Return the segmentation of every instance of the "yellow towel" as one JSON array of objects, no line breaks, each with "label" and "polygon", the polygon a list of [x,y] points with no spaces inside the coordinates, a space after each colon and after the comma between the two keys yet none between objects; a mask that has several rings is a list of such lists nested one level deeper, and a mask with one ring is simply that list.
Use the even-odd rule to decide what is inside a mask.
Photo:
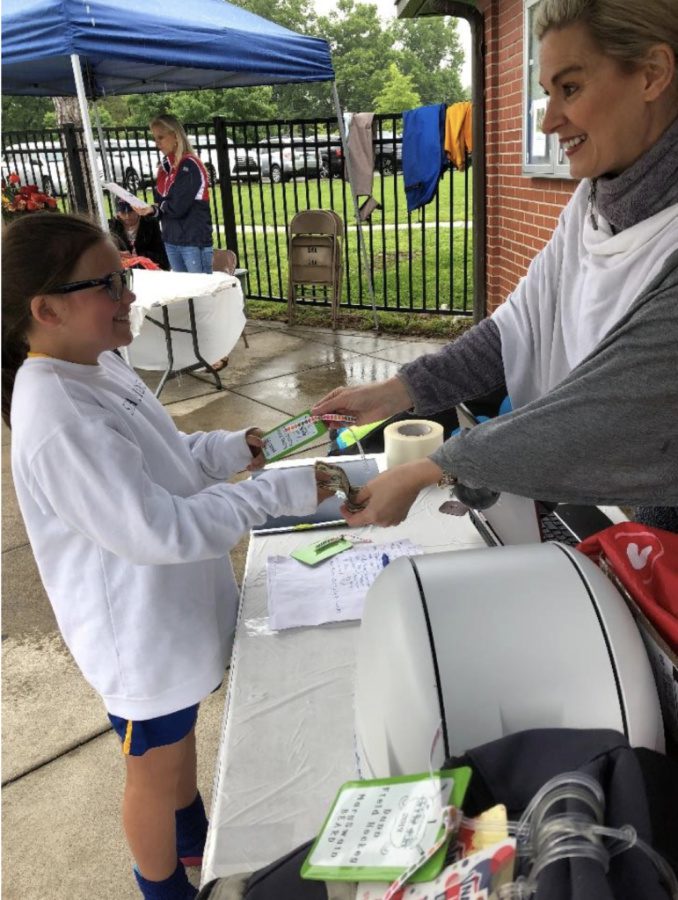
[{"label": "yellow towel", "polygon": [[472,105],[470,100],[453,104],[446,109],[444,148],[452,164],[461,172],[465,167],[465,154],[472,152]]}]

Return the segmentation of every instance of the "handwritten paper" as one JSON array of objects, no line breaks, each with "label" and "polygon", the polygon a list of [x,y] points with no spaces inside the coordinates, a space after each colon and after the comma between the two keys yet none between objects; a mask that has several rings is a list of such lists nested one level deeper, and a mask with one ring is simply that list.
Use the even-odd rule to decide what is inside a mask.
[{"label": "handwritten paper", "polygon": [[309,864],[318,867],[358,866],[368,868],[395,868],[404,870],[419,859],[427,848],[433,845],[441,829],[443,798],[449,796],[455,783],[451,777],[434,777],[396,783],[382,783],[344,787],[309,857]]},{"label": "handwritten paper", "polygon": [[361,618],[366,595],[371,585],[384,568],[383,555],[390,560],[403,556],[422,554],[422,549],[407,539],[380,545],[366,544],[338,555],[325,564],[312,569],[291,557],[274,556],[267,559],[267,574],[269,625],[274,630],[305,626],[315,626],[329,622],[356,620]]}]

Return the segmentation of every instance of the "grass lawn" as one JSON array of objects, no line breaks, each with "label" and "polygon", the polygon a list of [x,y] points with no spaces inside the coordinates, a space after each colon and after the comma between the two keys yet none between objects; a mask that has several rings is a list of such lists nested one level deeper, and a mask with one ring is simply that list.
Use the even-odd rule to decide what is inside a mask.
[{"label": "grass lawn", "polygon": [[[437,311],[436,299],[442,309],[460,312],[472,312],[473,296],[472,243],[473,235],[470,229],[448,227],[439,229],[415,229],[408,231],[374,229],[365,235],[368,257],[373,273],[376,307],[405,311],[415,309]],[[249,271],[249,296],[255,298],[287,298],[288,259],[284,234],[245,233],[240,235],[240,261]],[[351,228],[344,250],[344,278],[342,288],[342,305],[371,305],[368,284],[359,250],[357,232]],[[307,287],[304,291],[313,297],[313,288]],[[315,295],[319,301],[323,297],[317,287]],[[346,255],[349,259],[350,269],[346,268]],[[468,287],[464,297],[464,284]]]},{"label": "grass lawn", "polygon": [[[362,228],[373,281],[377,308],[386,309],[405,315],[409,310],[442,311],[471,314],[473,304],[473,270],[472,185],[471,172],[446,172],[439,183],[436,197],[429,205],[408,216],[402,174],[374,177],[373,195],[382,206]],[[344,264],[342,303],[347,308],[372,305],[359,242],[349,187],[342,179],[315,179],[306,181],[301,179],[281,183],[236,181],[232,183],[238,243],[239,264],[249,270],[249,295],[256,299],[282,300],[287,294],[288,258],[286,227],[299,209],[317,208],[333,209],[343,218],[347,229],[343,258]],[[213,190],[212,213],[216,226],[223,229],[223,215],[219,185]],[[323,301],[321,289],[306,288],[311,300]],[[218,243],[224,245],[223,230]],[[470,227],[462,227],[467,218]]]},{"label": "grass lawn", "polygon": [[[423,338],[428,337],[442,338],[450,340],[462,334],[472,326],[472,319],[467,317],[412,314],[378,310],[377,317],[380,333],[407,335]],[[287,304],[251,300],[247,302],[247,320],[287,322]],[[341,310],[338,320],[338,328],[357,331],[369,331],[374,329],[374,318],[372,310]],[[331,324],[329,310],[325,308],[297,305],[295,325],[328,328]]]},{"label": "grass lawn", "polygon": [[[348,184],[340,179],[313,179],[306,182],[300,179],[277,184],[270,182],[232,182],[233,196],[237,225],[283,226],[289,222],[294,214],[301,209],[314,208],[332,209],[339,213],[347,224],[354,221],[354,212]],[[440,222],[462,221],[465,217],[465,207],[468,206],[468,220],[472,219],[472,174],[455,171],[445,175],[440,181],[436,198],[424,211],[428,222],[435,221],[437,207],[437,217]],[[373,195],[383,207],[373,215],[374,226],[408,223],[408,216],[402,175],[374,176]],[[223,222],[219,192],[217,187],[213,212],[219,225]],[[414,227],[420,220],[421,214],[418,210],[411,218]]]}]

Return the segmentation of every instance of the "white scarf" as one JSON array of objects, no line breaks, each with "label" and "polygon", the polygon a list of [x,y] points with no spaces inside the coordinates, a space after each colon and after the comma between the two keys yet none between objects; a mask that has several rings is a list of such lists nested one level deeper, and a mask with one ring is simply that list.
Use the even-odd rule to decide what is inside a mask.
[{"label": "white scarf", "polygon": [[678,203],[614,235],[607,221],[598,215],[597,230],[592,226],[588,201],[590,185],[587,179],[580,184],[564,210],[551,240],[532,262],[526,275],[515,290],[493,316],[501,334],[503,362],[508,390],[514,407],[521,406],[546,393],[565,378],[574,367],[593,351],[610,329],[628,309],[647,284],[658,274],[666,257],[678,247]]}]

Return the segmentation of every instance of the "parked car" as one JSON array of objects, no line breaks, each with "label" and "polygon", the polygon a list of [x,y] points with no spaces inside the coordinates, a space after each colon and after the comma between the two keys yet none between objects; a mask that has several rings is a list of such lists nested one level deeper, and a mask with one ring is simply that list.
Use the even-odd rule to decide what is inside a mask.
[{"label": "parked car", "polygon": [[36,184],[39,190],[54,196],[61,196],[67,193],[68,186],[65,163],[62,150],[60,145],[41,142],[31,142],[11,145],[4,149],[3,154],[2,172],[4,177],[13,172],[19,176],[22,184]]},{"label": "parked car", "polygon": [[134,194],[141,188],[148,184],[152,184],[155,178],[160,161],[160,157],[154,142],[143,138],[131,137],[133,138],[111,138],[106,141],[105,148],[110,177]]},{"label": "parked car", "polygon": [[388,175],[396,173],[402,169],[402,135],[394,135],[394,133],[389,131],[376,132],[377,134],[374,139],[374,161],[375,171],[379,172],[383,175]]},{"label": "parked car", "polygon": [[[228,158],[231,178],[240,179],[250,179],[254,180],[260,178],[260,171],[255,152],[236,146],[230,138],[226,137]],[[206,168],[211,182],[216,184],[219,180],[220,176],[215,134],[189,134],[188,137],[191,144]]]},{"label": "parked car", "polygon": [[316,175],[322,167],[322,159],[318,152],[314,138],[302,139],[293,139],[288,136],[266,138],[258,142],[257,154],[259,158],[262,177],[268,177],[274,183],[300,175]]},{"label": "parked car", "polygon": [[339,134],[333,134],[328,136],[321,136],[316,138],[316,144],[321,160],[321,177],[344,177],[344,157],[343,148]]},{"label": "parked car", "polygon": [[[375,171],[383,175],[388,175],[402,170],[402,137],[389,131],[376,132],[374,139],[374,165]],[[344,153],[339,133],[307,139],[307,145],[314,144],[316,154],[320,157],[320,171],[321,177],[344,177]]]}]

